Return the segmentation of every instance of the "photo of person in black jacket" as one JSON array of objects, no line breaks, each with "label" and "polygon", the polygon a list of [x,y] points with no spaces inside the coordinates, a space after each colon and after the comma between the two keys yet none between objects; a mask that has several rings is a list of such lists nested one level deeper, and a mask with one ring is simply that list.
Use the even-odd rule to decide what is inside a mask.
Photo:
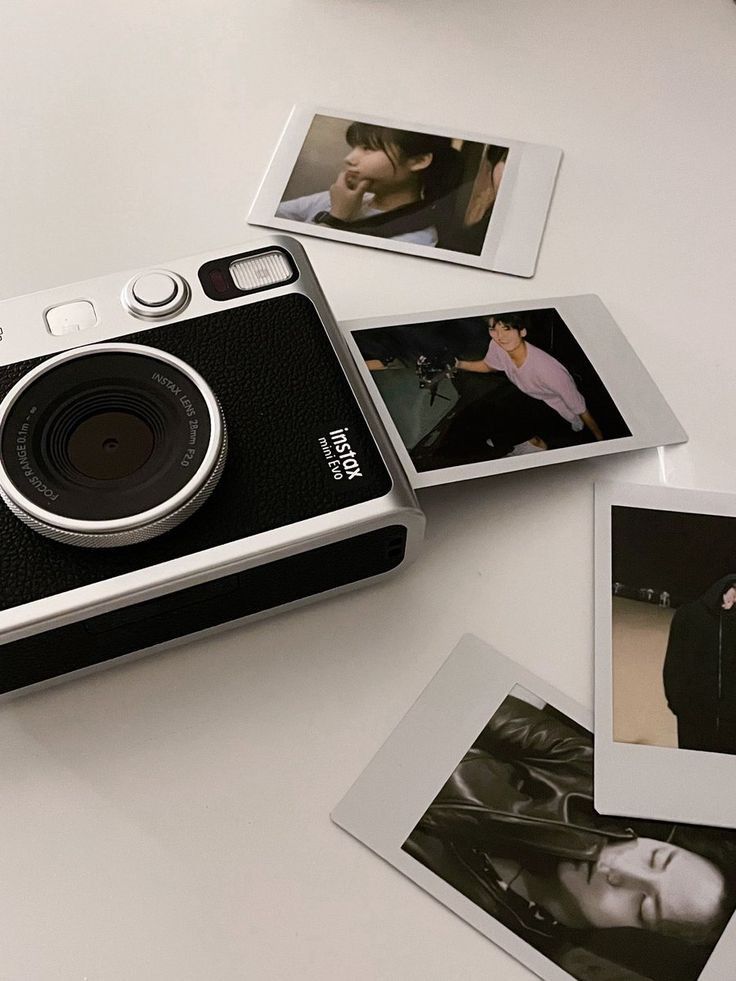
[{"label": "photo of person in black jacket", "polygon": [[[649,507],[611,506],[611,703],[613,742],[730,755],[736,755],[736,515],[680,509],[678,500],[663,492],[661,506],[654,496]],[[669,807],[668,814],[698,820],[698,812]],[[697,760],[689,754],[679,754],[678,767],[697,767]],[[703,766],[728,765],[727,760],[703,759]]]},{"label": "photo of person in black jacket", "polygon": [[719,830],[601,816],[593,807],[593,741],[590,733],[549,705],[539,708],[517,691],[505,699],[452,773],[401,848],[580,981],[636,981],[695,981],[736,907],[736,834]]},{"label": "photo of person in black jacket", "polygon": [[731,754],[736,753],[736,573],[732,573],[712,584],[699,598],[678,608],[671,623],[663,672],[663,678],[668,707],[677,718],[678,748]]}]

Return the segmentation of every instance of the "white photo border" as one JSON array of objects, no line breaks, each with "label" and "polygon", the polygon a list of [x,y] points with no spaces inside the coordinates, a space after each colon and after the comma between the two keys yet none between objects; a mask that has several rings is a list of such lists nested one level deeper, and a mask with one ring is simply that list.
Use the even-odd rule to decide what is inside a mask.
[{"label": "white photo border", "polygon": [[[379,414],[412,485],[415,489],[485,476],[657,446],[686,442],[688,437],[651,377],[603,303],[595,294],[492,303],[486,305],[344,321],[340,325]],[[631,436],[530,454],[418,472],[385,403],[361,355],[353,335],[361,330],[493,315],[497,313],[521,312],[551,308],[556,310],[594,368],[631,432]]]},{"label": "white photo border", "polygon": [[728,828],[736,828],[736,756],[675,748],[615,742],[613,736],[612,554],[611,507],[620,506],[731,517],[736,517],[736,495],[663,486],[604,482],[595,484],[595,726],[596,765],[594,772],[594,793],[596,809],[602,813]]},{"label": "white photo border", "polygon": [[[572,976],[403,850],[402,846],[454,769],[513,688],[519,685],[592,732],[592,718],[590,712],[540,678],[504,656],[472,634],[465,635],[331,815],[333,821],[546,981],[576,981]],[[736,953],[736,915],[726,927],[697,981],[718,981],[729,976]]]},{"label": "white photo border", "polygon": [[[526,277],[533,277],[563,151],[555,147],[400,120],[389,117],[318,106],[296,104],[292,110],[252,204],[247,219],[249,224],[277,228],[292,233],[303,234],[466,265]],[[364,122],[508,148],[509,152],[498,195],[480,255],[476,255],[407,242],[401,242],[309,223],[276,217],[276,212],[302,149],[312,122],[317,115]]]}]

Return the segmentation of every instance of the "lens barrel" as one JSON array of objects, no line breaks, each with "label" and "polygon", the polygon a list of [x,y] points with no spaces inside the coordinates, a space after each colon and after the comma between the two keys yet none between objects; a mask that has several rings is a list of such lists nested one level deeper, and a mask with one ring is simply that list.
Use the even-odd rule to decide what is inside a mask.
[{"label": "lens barrel", "polygon": [[191,515],[209,496],[223,471],[227,450],[226,425],[217,399],[204,379],[182,360],[156,348],[126,343],[105,343],[71,350],[44,361],[25,375],[0,402],[0,494],[15,515],[36,531],[59,542],[88,547],[111,547],[146,541],[171,529]]}]

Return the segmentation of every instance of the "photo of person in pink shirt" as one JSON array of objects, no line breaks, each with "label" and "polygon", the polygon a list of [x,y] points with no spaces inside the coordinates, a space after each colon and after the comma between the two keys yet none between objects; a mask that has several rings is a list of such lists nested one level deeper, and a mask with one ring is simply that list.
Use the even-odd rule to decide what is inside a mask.
[{"label": "photo of person in pink shirt", "polygon": [[[594,440],[604,440],[602,431],[588,409],[585,400],[569,371],[555,357],[526,340],[527,329],[523,315],[514,313],[490,316],[487,322],[491,340],[484,358],[477,360],[456,359],[455,366],[458,370],[482,373],[499,371],[504,373],[510,382],[527,395],[544,403],[551,409],[577,434],[586,428]],[[548,442],[541,431],[537,436],[531,437],[523,447],[524,452],[542,451],[548,449]]]},{"label": "photo of person in pink shirt", "polygon": [[[379,395],[418,474],[515,458],[521,467],[555,461],[564,450],[598,455],[606,443],[631,437],[631,430],[585,348],[558,309],[551,306],[507,312],[483,312],[403,324],[387,324],[355,330],[353,337]],[[608,365],[603,358],[600,369],[619,370],[619,364]]]}]

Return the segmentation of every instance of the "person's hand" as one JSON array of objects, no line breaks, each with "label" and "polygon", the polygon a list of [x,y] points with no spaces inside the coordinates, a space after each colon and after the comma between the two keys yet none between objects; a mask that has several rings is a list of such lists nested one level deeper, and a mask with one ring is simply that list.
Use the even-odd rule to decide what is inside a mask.
[{"label": "person's hand", "polygon": [[335,218],[345,221],[352,221],[359,215],[363,200],[363,195],[367,190],[370,183],[366,180],[360,180],[352,187],[348,182],[346,172],[341,170],[336,180],[329,190],[331,201],[330,214]]}]

